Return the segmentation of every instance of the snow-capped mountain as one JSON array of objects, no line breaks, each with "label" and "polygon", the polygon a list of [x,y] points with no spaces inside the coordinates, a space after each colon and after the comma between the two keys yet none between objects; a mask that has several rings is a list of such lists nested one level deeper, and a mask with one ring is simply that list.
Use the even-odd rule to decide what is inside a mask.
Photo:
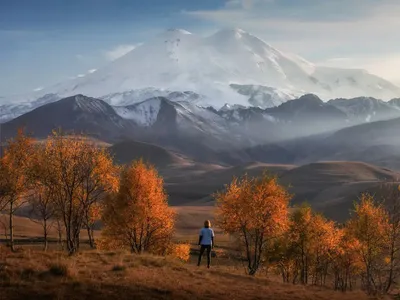
[{"label": "snow-capped mountain", "polygon": [[[18,128],[23,127],[35,137],[44,138],[54,129],[61,128],[66,132],[73,131],[90,135],[104,141],[112,143],[128,139],[132,139],[165,147],[190,157],[207,160],[211,157],[217,161],[220,154],[230,150],[235,151],[242,148],[274,143],[315,135],[328,134],[344,128],[375,121],[381,118],[393,118],[400,117],[400,109],[393,103],[364,98],[346,100],[338,99],[326,103],[315,95],[309,94],[274,107],[265,109],[258,107],[225,104],[220,110],[210,107],[203,107],[188,101],[172,101],[164,97],[154,97],[141,102],[125,106],[112,106],[103,100],[81,95],[76,95],[43,105],[21,116],[2,124],[2,141],[15,136]],[[376,110],[374,117],[370,120],[365,116]]]},{"label": "snow-capped mountain", "polygon": [[27,101],[0,105],[0,123],[7,122],[5,121],[11,120],[20,116],[34,109],[46,104],[54,102],[61,99],[58,95],[54,94],[47,94],[37,99],[32,101]]},{"label": "snow-capped mountain", "polygon": [[148,40],[125,55],[92,73],[88,74],[83,77],[67,81],[20,98],[20,101],[32,101],[48,94],[55,94],[59,98],[74,95],[79,93],[103,99],[112,105],[128,105],[140,102],[151,97],[159,96],[166,97],[172,92],[182,92],[189,91],[194,95],[202,95],[193,99],[198,104],[205,106],[210,105],[218,109],[226,103],[257,106],[264,108],[270,107],[306,93],[313,93],[325,100],[334,98],[368,96],[386,100],[400,96],[400,88],[385,80],[361,70],[352,70],[320,67],[296,55],[285,53],[274,48],[256,36],[239,29],[227,29],[221,30],[209,37],[203,37],[178,29],[170,29]]},{"label": "snow-capped mountain", "polygon": [[370,97],[356,97],[358,98],[346,99],[336,99],[328,101],[328,103],[336,107],[345,113],[348,117],[348,121],[357,123],[370,122],[395,118],[400,116],[400,107],[396,105],[396,99],[392,99],[391,101],[385,102],[381,100]]},{"label": "snow-capped mountain", "polygon": [[157,128],[156,134],[163,132],[168,132],[168,135],[172,135],[177,132],[184,133],[189,137],[204,135],[212,136],[218,139],[229,134],[229,128],[226,120],[214,111],[210,109],[201,107],[186,101],[175,102],[163,97],[155,97],[139,103],[123,107],[117,106],[113,108],[122,118],[130,120],[139,126],[145,128]]},{"label": "snow-capped mountain", "polygon": [[191,91],[174,91],[162,89],[150,88],[146,88],[142,89],[128,90],[127,91],[116,93],[112,93],[99,98],[103,100],[112,105],[123,106],[130,105],[141,102],[154,97],[163,97],[167,98],[172,101],[188,101],[194,103],[206,103],[207,101],[206,97]]},{"label": "snow-capped mountain", "polygon": [[248,97],[248,101],[249,105],[262,108],[269,108],[278,106],[286,101],[291,100],[296,98],[296,93],[292,93],[290,90],[286,91],[282,89],[273,88],[264,86],[256,85],[247,85],[231,84],[230,86],[240,94]]}]

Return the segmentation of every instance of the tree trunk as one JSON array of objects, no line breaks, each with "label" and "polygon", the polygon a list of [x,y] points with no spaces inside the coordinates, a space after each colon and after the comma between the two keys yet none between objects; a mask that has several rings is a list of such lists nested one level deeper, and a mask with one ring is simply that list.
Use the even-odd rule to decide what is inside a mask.
[{"label": "tree trunk", "polygon": [[93,249],[95,248],[94,239],[94,234],[93,229],[89,226],[88,225],[87,230],[89,242],[90,247]]},{"label": "tree trunk", "polygon": [[258,269],[256,266],[253,266],[249,271],[249,275],[254,276],[256,273]]},{"label": "tree trunk", "polygon": [[9,221],[9,227],[10,241],[10,245],[11,251],[15,252],[14,237],[13,217],[13,209],[14,209],[13,205],[13,201],[11,201],[10,204]]},{"label": "tree trunk", "polygon": [[58,242],[62,251],[64,250],[64,246],[62,238],[62,228],[61,224],[59,220],[57,220],[57,224],[58,238]]},{"label": "tree trunk", "polygon": [[67,237],[67,246],[68,254],[71,255],[75,254],[77,251],[77,247],[75,239],[72,237]]},{"label": "tree trunk", "polygon": [[66,242],[67,250],[70,256],[76,252],[76,244],[75,246],[73,235],[71,231],[71,226],[67,224],[66,225]]},{"label": "tree trunk", "polygon": [[6,225],[7,220],[6,218],[6,220],[3,224],[3,222],[0,222],[1,226],[2,225],[4,229],[4,235],[6,240],[8,240],[7,223]]},{"label": "tree trunk", "polygon": [[44,228],[43,226],[44,232],[44,249],[42,250],[47,251],[48,247],[48,239],[47,224],[47,220],[44,220],[44,226],[43,224]]}]

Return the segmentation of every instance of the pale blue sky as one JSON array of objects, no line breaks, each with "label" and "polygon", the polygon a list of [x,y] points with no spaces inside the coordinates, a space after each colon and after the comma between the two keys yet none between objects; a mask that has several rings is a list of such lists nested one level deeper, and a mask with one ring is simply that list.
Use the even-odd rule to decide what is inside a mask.
[{"label": "pale blue sky", "polygon": [[150,37],[168,28],[182,28],[201,35],[207,35],[223,27],[238,27],[248,31],[262,38],[276,48],[299,54],[316,63],[334,66],[365,68],[400,84],[400,41],[399,37],[400,19],[400,1],[396,0],[205,0],[198,1],[187,0],[0,0],[0,95],[20,94],[41,87],[53,84],[100,67]]}]

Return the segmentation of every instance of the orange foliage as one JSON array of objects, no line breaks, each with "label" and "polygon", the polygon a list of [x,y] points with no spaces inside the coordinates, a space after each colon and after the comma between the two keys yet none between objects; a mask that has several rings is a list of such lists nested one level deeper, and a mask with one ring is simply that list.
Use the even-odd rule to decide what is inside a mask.
[{"label": "orange foliage", "polygon": [[42,147],[38,148],[37,160],[35,165],[32,169],[32,177],[35,181],[48,188],[54,189],[54,204],[56,208],[58,218],[64,223],[68,251],[72,254],[78,250],[79,244],[80,232],[83,226],[87,228],[90,242],[93,247],[93,230],[94,218],[99,217],[98,207],[107,193],[114,191],[118,185],[118,168],[115,167],[110,156],[104,149],[100,149],[83,137],[75,135],[66,136],[59,132],[53,132],[53,135],[48,138]]},{"label": "orange foliage", "polygon": [[190,244],[173,244],[171,248],[171,255],[185,262],[186,262],[189,260],[190,256]]},{"label": "orange foliage", "polygon": [[329,267],[332,259],[333,251],[337,245],[339,240],[334,222],[326,220],[323,216],[316,214],[312,211],[310,206],[304,205],[295,210],[291,216],[288,231],[281,237],[276,240],[275,245],[274,253],[269,253],[269,259],[276,264],[285,282],[293,281],[293,283],[300,282],[303,284],[308,284],[310,277],[313,284],[324,284],[327,276]]},{"label": "orange foliage", "polygon": [[1,177],[0,184],[1,196],[4,202],[10,203],[11,202],[16,205],[19,200],[24,196],[28,190],[26,174],[30,163],[33,150],[33,140],[25,135],[21,129],[15,139],[8,141],[4,155],[0,160],[0,173]]},{"label": "orange foliage", "polygon": [[286,190],[278,184],[276,178],[265,175],[260,178],[250,178],[246,176],[240,179],[235,178],[225,191],[216,194],[217,208],[216,217],[218,224],[225,232],[238,236],[239,240],[244,244],[246,257],[248,264],[248,270],[251,275],[256,273],[262,260],[263,254],[271,240],[284,232],[288,224],[288,207],[290,196]]},{"label": "orange foliage", "polygon": [[388,215],[383,207],[375,204],[374,199],[370,194],[362,194],[360,203],[355,205],[355,213],[351,220],[347,223],[347,228],[351,236],[358,240],[359,243],[358,252],[363,264],[363,268],[362,268],[364,280],[364,287],[370,294],[386,288],[381,280],[384,267],[382,266],[386,264],[384,260],[388,242],[388,233],[390,229],[390,225]]},{"label": "orange foliage", "polygon": [[27,172],[30,166],[31,158],[33,150],[33,141],[30,137],[25,136],[23,130],[20,129],[15,139],[8,141],[4,156],[0,160],[0,210],[6,209],[9,216],[10,240],[11,249],[14,250],[13,229],[13,216],[15,212],[22,204],[22,200],[27,194],[29,190],[27,176]]},{"label": "orange foliage", "polygon": [[339,290],[345,291],[352,288],[356,277],[359,274],[362,267],[362,262],[360,256],[359,257],[360,242],[350,234],[348,228],[344,228],[342,229],[337,229],[336,232],[338,240],[338,243],[334,249],[332,257],[332,269],[334,276],[334,289]]},{"label": "orange foliage", "polygon": [[163,187],[163,180],[158,174],[155,168],[151,166],[147,166],[143,161],[136,161],[122,171],[119,190],[106,201],[103,213],[104,230],[103,231],[103,244],[108,242],[115,247],[127,247],[132,252],[136,253],[149,252],[162,254],[166,252],[169,246],[172,236],[174,226],[175,214],[168,206],[166,194]]}]

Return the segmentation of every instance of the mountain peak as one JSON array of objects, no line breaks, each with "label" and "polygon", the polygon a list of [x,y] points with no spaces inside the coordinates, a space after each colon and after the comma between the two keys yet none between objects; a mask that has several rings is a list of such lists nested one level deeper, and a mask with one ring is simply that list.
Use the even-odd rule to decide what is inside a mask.
[{"label": "mountain peak", "polygon": [[305,94],[295,101],[301,101],[306,102],[312,104],[310,103],[316,104],[320,104],[324,102],[316,95],[314,94]]},{"label": "mountain peak", "polygon": [[[191,40],[196,38],[196,36],[191,33],[190,32],[183,29],[174,28],[170,28],[166,30],[159,33],[156,37],[156,41],[160,41],[161,40],[163,42],[167,41],[174,42],[182,40]],[[146,43],[143,44],[146,46]]]},{"label": "mountain peak", "polygon": [[176,37],[192,35],[192,33],[183,29],[175,28],[170,28],[168,29],[162,33],[160,35],[164,37],[166,36],[169,37]]},{"label": "mountain peak", "polygon": [[175,28],[170,28],[166,30],[166,32],[184,34],[192,34],[192,33],[183,29]]},{"label": "mountain peak", "polygon": [[246,107],[242,105],[237,104],[231,105],[227,103],[226,102],[224,106],[220,108],[220,111],[225,112],[233,110],[242,109],[246,109]]},{"label": "mountain peak", "polygon": [[250,36],[251,34],[239,28],[225,28],[220,30],[215,33],[216,36],[235,37],[236,39],[240,39],[241,38],[245,35],[249,35]]}]

